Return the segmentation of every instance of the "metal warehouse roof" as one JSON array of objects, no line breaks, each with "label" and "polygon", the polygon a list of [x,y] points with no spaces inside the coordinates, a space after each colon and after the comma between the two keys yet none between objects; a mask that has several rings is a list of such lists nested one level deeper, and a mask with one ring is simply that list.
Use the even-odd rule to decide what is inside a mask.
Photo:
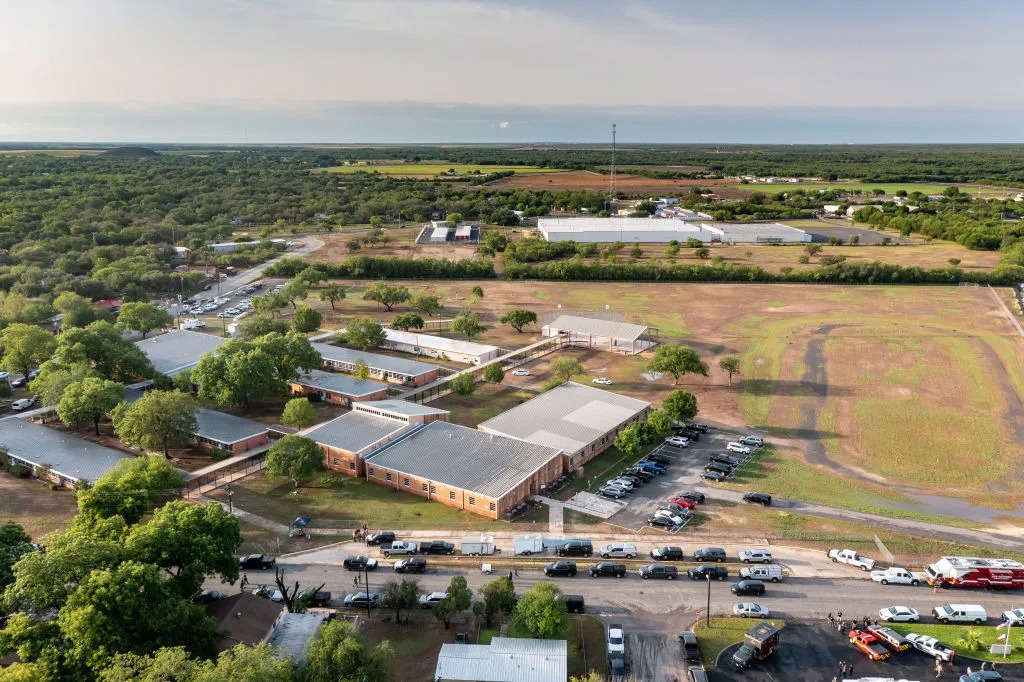
[{"label": "metal warehouse roof", "polygon": [[408,428],[408,423],[391,418],[353,411],[325,423],[305,433],[305,437],[319,444],[355,453],[359,453],[373,445]]},{"label": "metal warehouse roof", "polygon": [[702,227],[714,232],[720,233],[720,239],[724,242],[753,242],[775,239],[790,240],[810,239],[806,231],[779,223],[702,223]]},{"label": "metal warehouse roof", "polygon": [[278,619],[275,628],[266,641],[277,648],[279,657],[284,658],[290,656],[297,661],[305,661],[305,649],[310,639],[314,636],[327,618],[320,614],[283,612]]},{"label": "metal warehouse roof", "polygon": [[489,645],[477,645],[446,643],[441,646],[435,673],[435,680],[471,680],[479,682],[564,682],[567,678],[567,642],[563,640],[547,640],[494,637]]},{"label": "metal warehouse roof", "polygon": [[310,345],[320,353],[323,360],[330,360],[343,363],[356,364],[360,358],[368,367],[410,376],[416,376],[437,370],[437,366],[430,364],[401,358],[345,348],[323,343],[314,342]]},{"label": "metal warehouse roof", "polygon": [[512,438],[488,434],[476,430],[442,421],[435,421],[393,442],[367,458],[367,464],[408,474],[443,484],[495,498],[501,497],[552,459],[561,454],[557,449]]},{"label": "metal warehouse roof", "polygon": [[7,450],[10,455],[37,466],[48,466],[53,472],[72,480],[82,479],[93,482],[112,469],[117,463],[130,457],[122,452],[19,418],[0,419],[0,446]]},{"label": "metal warehouse roof", "polygon": [[394,399],[386,399],[388,400],[368,401],[364,401],[353,406],[354,410],[359,411],[363,408],[369,408],[404,416],[425,416],[443,414],[449,414],[449,411],[407,401]]},{"label": "metal warehouse roof", "polygon": [[403,344],[444,351],[448,351],[474,355],[485,355],[496,353],[499,349],[493,346],[455,339],[427,334],[397,330],[385,329],[386,338],[389,342]]},{"label": "metal warehouse roof", "polygon": [[560,449],[568,453],[575,453],[650,406],[648,402],[572,382],[567,382],[480,424],[479,429]]},{"label": "metal warehouse roof", "polygon": [[703,231],[702,225],[677,218],[540,218],[537,223],[538,229],[543,232],[549,230],[561,233],[600,231],[642,232],[659,231],[674,231],[684,235]]},{"label": "metal warehouse roof", "polygon": [[314,369],[303,374],[294,382],[307,387],[357,397],[378,393],[388,389],[387,385],[371,381],[359,379],[351,375],[328,372]]},{"label": "metal warehouse roof", "polygon": [[648,331],[648,326],[617,321],[569,315],[561,315],[543,326],[558,331],[568,331],[573,333],[612,338],[622,340],[635,341]]},{"label": "metal warehouse roof", "polygon": [[197,423],[198,427],[194,435],[203,437],[227,444],[232,444],[249,438],[258,436],[268,431],[267,425],[256,421],[205,408],[198,408],[197,413]]},{"label": "metal warehouse roof", "polygon": [[196,365],[203,354],[214,351],[227,340],[222,337],[186,330],[176,330],[167,333],[135,342],[136,346],[146,354],[156,371],[167,376],[173,376]]}]

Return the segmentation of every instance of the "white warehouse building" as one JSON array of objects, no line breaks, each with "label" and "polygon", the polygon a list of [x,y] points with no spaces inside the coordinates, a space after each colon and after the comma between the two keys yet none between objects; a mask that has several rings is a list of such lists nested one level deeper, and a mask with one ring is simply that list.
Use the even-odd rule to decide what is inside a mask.
[{"label": "white warehouse building", "polygon": [[652,218],[540,218],[538,222],[538,231],[548,242],[569,241],[592,243],[610,243],[618,241],[626,243],[668,243],[674,240],[685,243],[687,239],[696,239],[705,243],[809,243],[812,239],[810,233],[778,223],[725,223],[695,222],[676,219]]}]

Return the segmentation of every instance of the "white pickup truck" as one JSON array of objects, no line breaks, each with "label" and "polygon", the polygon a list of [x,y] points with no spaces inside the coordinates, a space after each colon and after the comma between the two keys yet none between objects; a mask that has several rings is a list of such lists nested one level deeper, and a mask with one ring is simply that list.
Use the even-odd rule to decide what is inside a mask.
[{"label": "white pickup truck", "polygon": [[848,549],[832,549],[828,551],[828,557],[834,562],[840,562],[861,568],[864,571],[869,571],[873,569],[875,565],[875,560],[859,555],[856,551]]},{"label": "white pickup truck", "polygon": [[382,552],[385,557],[388,557],[392,555],[415,555],[417,552],[417,546],[414,542],[400,541],[395,541],[390,544],[390,546],[382,547]]},{"label": "white pickup truck", "polygon": [[890,567],[884,570],[874,571],[871,572],[871,577],[873,581],[878,582],[884,585],[893,584],[903,584],[916,586],[920,584],[920,580],[916,575],[901,567]]}]

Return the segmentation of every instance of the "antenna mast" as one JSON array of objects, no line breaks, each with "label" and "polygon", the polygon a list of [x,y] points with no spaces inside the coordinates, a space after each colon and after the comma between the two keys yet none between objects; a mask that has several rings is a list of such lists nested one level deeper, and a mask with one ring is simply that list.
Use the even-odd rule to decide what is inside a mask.
[{"label": "antenna mast", "polygon": [[609,204],[609,211],[611,210],[616,198],[616,124],[612,123],[612,143],[611,166],[610,181]]}]

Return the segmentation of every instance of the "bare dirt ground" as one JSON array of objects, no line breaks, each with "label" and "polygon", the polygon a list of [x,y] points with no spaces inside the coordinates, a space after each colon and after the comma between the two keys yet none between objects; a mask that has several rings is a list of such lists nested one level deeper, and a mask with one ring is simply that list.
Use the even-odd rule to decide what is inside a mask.
[{"label": "bare dirt ground", "polygon": [[[559,173],[530,175],[515,175],[486,184],[486,189],[530,189],[540,191],[546,190],[555,192],[569,190],[607,191],[610,186],[610,176],[588,171],[567,171]],[[616,174],[616,191],[631,195],[679,194],[686,193],[693,187],[709,188],[722,198],[741,198],[745,193],[732,187],[736,182],[728,180],[657,179],[627,174]]]},{"label": "bare dirt ground", "polygon": [[51,491],[49,485],[33,478],[19,479],[5,473],[0,475],[0,523],[11,520],[21,525],[35,541],[39,541],[48,533],[66,528],[77,511],[77,505],[74,493],[68,490]]}]

